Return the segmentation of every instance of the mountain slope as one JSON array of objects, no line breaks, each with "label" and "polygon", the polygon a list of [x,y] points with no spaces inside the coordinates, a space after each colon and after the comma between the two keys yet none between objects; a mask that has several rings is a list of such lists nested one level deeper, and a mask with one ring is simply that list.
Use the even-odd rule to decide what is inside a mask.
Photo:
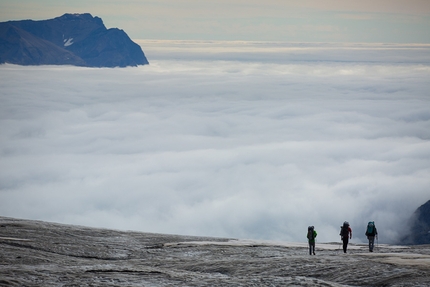
[{"label": "mountain slope", "polygon": [[71,65],[82,66],[86,65],[85,61],[73,53],[55,45],[55,44],[37,37],[15,26],[8,23],[0,23],[0,63],[4,63],[6,62],[23,65],[39,65],[43,64],[54,65],[66,64]]},{"label": "mountain slope", "polygon": [[410,244],[414,245],[421,244],[430,244],[430,200],[418,208],[411,217],[410,222],[411,229],[408,235],[401,240],[401,244]]},{"label": "mountain slope", "polygon": [[[0,23],[0,63],[9,63],[25,65],[52,64],[71,64],[80,66],[103,67],[119,67],[143,65],[149,64],[140,46],[133,42],[124,31],[115,28],[107,29],[99,17],[94,17],[90,14],[67,14],[53,19],[37,21],[30,20],[12,21]],[[31,58],[27,56],[29,50],[34,51]],[[9,31],[14,28],[17,32],[13,34]],[[65,55],[74,55],[64,59]]]},{"label": "mountain slope", "polygon": [[84,59],[88,65],[97,67],[108,66],[112,67],[115,66],[123,67],[128,66],[136,66],[142,64],[148,64],[148,63],[141,49],[137,44],[131,43],[131,41],[127,35],[123,30],[115,29],[110,29],[106,31],[101,31],[97,30],[81,41],[78,41],[67,47],[67,49]]}]

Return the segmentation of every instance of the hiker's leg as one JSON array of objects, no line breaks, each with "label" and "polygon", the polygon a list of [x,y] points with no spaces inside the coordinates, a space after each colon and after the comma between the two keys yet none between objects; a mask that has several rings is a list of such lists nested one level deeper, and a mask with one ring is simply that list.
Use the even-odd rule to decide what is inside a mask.
[{"label": "hiker's leg", "polygon": [[372,252],[373,252],[374,246],[374,241],[375,237],[374,236],[370,236],[369,239],[369,251]]}]

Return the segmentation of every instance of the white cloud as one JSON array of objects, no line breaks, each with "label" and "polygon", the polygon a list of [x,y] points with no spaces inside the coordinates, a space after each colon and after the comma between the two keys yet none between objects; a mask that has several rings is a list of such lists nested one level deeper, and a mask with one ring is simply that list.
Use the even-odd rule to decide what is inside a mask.
[{"label": "white cloud", "polygon": [[[242,43],[243,49],[250,51],[245,61],[231,61],[240,46],[208,51],[221,43],[187,43],[198,53],[186,54],[182,46],[163,41],[164,51],[149,59],[152,65],[125,69],[93,69],[73,67],[22,67],[10,65],[0,66],[0,157],[0,215],[94,226],[157,232],[276,240],[303,241],[307,225],[316,225],[320,242],[338,240],[338,228],[344,220],[350,221],[358,241],[362,239],[367,220],[375,220],[380,232],[380,242],[392,242],[398,235],[410,214],[427,199],[430,182],[430,106],[428,94],[430,81],[429,52],[428,47],[395,47],[388,59],[382,45],[366,46],[354,62],[356,46],[332,47],[312,45],[279,50],[279,44],[261,45]],[[311,61],[303,61],[302,53],[309,53]],[[335,54],[344,60],[338,62],[330,60]],[[219,60],[229,52],[232,58]],[[285,59],[276,64],[276,57]]]}]

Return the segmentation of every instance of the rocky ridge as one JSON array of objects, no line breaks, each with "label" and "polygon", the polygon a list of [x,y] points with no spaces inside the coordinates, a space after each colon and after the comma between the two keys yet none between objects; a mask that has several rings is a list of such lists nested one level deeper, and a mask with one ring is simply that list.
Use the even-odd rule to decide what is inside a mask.
[{"label": "rocky ridge", "polygon": [[116,28],[107,29],[99,17],[94,17],[90,14],[66,14],[53,19],[37,21],[28,20],[0,22],[0,63],[7,63],[23,65],[70,65],[96,67],[121,67],[142,65],[149,64],[140,46],[133,42],[124,31]]},{"label": "rocky ridge", "polygon": [[414,245],[423,244],[430,244],[430,200],[418,208],[411,217],[409,221],[409,226],[411,226],[410,230],[408,230],[408,234],[399,242],[402,244]]},{"label": "rocky ridge", "polygon": [[306,243],[271,242],[170,235],[109,230],[66,225],[44,222],[0,217],[0,286],[430,286],[430,249],[426,245],[414,246],[400,246],[378,245],[374,253],[369,253],[366,245],[351,245],[347,255],[341,251],[339,243],[317,243],[317,256],[308,256]]}]

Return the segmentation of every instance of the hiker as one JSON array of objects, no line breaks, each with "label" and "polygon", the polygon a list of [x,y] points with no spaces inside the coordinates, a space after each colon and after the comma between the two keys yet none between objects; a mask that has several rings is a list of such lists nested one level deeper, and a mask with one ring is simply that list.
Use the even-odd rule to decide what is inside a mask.
[{"label": "hiker", "polygon": [[309,246],[309,255],[315,255],[315,239],[317,235],[317,233],[314,228],[314,226],[309,226],[307,235]]},{"label": "hiker", "polygon": [[365,235],[367,236],[369,243],[369,252],[373,252],[375,236],[377,237],[377,230],[375,225],[373,221],[368,222],[368,223]]},{"label": "hiker", "polygon": [[346,220],[341,227],[340,235],[343,242],[343,249],[344,253],[346,253],[349,240],[350,239],[352,238],[352,230],[348,222]]}]

